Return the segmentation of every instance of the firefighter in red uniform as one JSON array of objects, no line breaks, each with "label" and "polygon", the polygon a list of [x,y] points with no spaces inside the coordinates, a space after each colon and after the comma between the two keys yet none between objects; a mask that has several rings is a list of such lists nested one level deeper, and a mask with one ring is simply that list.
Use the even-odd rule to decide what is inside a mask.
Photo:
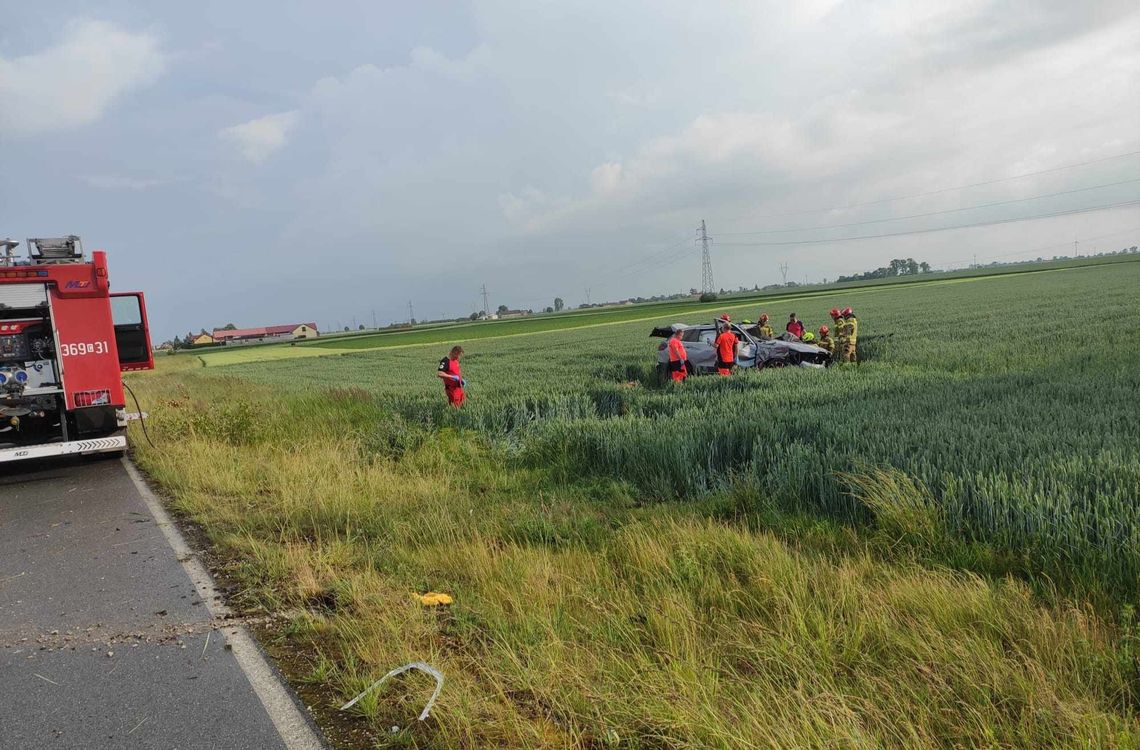
[{"label": "firefighter in red uniform", "polygon": [[440,360],[437,375],[444,383],[445,392],[451,406],[457,408],[463,405],[465,398],[464,388],[466,381],[462,379],[459,358],[464,352],[463,348],[457,345],[451,349],[448,356]]},{"label": "firefighter in red uniform", "polygon": [[714,342],[717,356],[717,372],[723,376],[729,376],[735,364],[739,350],[739,341],[736,335],[731,331],[729,315],[723,314],[718,322],[718,326],[721,330]]},{"label": "firefighter in red uniform", "polygon": [[681,382],[687,377],[687,353],[681,340],[683,332],[682,327],[674,331],[667,344],[669,359],[669,364],[668,366],[671,377],[674,382]]}]

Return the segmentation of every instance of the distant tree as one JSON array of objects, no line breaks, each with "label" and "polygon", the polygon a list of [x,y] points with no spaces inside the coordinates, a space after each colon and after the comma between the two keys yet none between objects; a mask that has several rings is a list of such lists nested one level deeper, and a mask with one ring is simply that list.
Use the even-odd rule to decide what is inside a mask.
[{"label": "distant tree", "polygon": [[508,306],[504,304],[500,304],[497,309],[497,313],[500,315],[506,314],[509,310]]},{"label": "distant tree", "polygon": [[549,306],[544,309],[545,314],[546,313],[551,313],[555,312],[555,308]]},{"label": "distant tree", "polygon": [[359,332],[360,331],[364,331],[365,330],[365,326],[364,324],[360,324],[358,327]]},{"label": "distant tree", "polygon": [[236,324],[231,323],[227,323],[221,330],[236,330],[237,328]]},{"label": "distant tree", "polygon": [[479,319],[481,315],[481,312],[473,312],[468,316],[468,320],[475,321]]},{"label": "distant tree", "polygon": [[706,293],[702,293],[699,298],[699,302],[709,302],[716,301],[718,297],[716,293],[708,292]]},{"label": "distant tree", "polygon": [[559,312],[563,310],[565,305],[563,299],[557,296],[554,300],[553,310],[556,312]]},{"label": "distant tree", "polygon": [[924,261],[919,264],[919,268],[921,273],[931,273],[931,266],[926,262]]},{"label": "distant tree", "polygon": [[348,332],[350,331],[350,327],[348,326],[344,326],[343,329],[344,332]]}]

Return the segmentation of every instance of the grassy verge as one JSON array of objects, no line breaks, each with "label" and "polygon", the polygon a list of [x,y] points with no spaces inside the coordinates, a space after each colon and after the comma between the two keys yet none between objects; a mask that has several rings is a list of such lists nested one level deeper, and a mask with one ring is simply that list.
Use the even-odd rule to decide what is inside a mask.
[{"label": "grassy verge", "polygon": [[[449,681],[429,723],[413,722],[431,686],[413,676],[361,701],[354,709],[364,733],[347,742],[388,747],[726,747],[1130,747],[1138,740],[1138,630],[1130,620],[998,575],[979,576],[950,569],[965,553],[985,558],[985,547],[952,545],[921,503],[908,502],[920,488],[892,471],[868,471],[843,478],[873,521],[861,531],[832,521],[786,513],[743,490],[714,492],[688,503],[644,503],[641,491],[625,481],[586,474],[556,477],[469,428],[441,428],[447,415],[399,416],[384,400],[359,388],[288,390],[182,365],[186,369],[137,378],[158,450],[136,442],[139,461],[182,513],[205,527],[242,608],[288,613],[289,625],[269,637],[294,656],[286,664],[291,678],[307,686],[324,715],[395,665],[425,659],[444,671]],[[449,608],[424,608],[411,597],[429,590],[449,592],[457,601]]]}]

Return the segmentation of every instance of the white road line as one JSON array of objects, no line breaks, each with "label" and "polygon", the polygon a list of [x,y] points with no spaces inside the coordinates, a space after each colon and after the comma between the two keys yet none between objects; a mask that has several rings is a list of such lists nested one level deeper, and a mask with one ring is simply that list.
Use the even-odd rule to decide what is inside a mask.
[{"label": "white road line", "polygon": [[[283,685],[246,628],[236,625],[221,630],[235,658],[271,719],[288,750],[323,750],[327,747],[292,698],[287,687]],[[155,520],[213,617],[226,617],[232,614],[214,584],[212,577],[190,548],[170,517],[133,464],[124,456],[122,463]]]}]

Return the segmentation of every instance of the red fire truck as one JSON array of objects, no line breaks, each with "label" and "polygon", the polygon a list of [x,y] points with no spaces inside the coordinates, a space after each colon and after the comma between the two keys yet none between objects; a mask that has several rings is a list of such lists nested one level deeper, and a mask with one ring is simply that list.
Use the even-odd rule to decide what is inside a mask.
[{"label": "red fire truck", "polygon": [[143,293],[111,293],[105,252],[95,249],[88,260],[77,236],[28,240],[27,260],[14,255],[18,242],[0,239],[0,462],[61,455],[122,452],[127,444],[125,430],[129,417],[126,408],[121,372],[154,368]]}]

